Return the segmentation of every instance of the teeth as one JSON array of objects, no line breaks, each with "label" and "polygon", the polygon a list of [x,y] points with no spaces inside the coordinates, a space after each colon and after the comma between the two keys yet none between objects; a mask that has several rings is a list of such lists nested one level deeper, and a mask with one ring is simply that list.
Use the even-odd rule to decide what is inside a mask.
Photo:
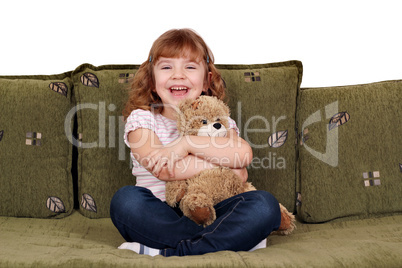
[{"label": "teeth", "polygon": [[171,90],[175,90],[179,91],[183,90],[187,90],[187,87],[171,87]]}]

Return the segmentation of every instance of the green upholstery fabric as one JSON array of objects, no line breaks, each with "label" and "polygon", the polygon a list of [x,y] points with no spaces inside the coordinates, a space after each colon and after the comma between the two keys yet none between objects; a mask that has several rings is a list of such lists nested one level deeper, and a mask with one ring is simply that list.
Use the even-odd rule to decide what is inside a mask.
[{"label": "green upholstery fabric", "polygon": [[295,170],[296,150],[295,143],[296,137],[295,126],[296,103],[302,78],[302,64],[298,61],[285,62],[255,65],[217,65],[227,86],[232,118],[237,122],[241,135],[253,147],[253,160],[248,170],[249,174],[249,179],[257,189],[269,191],[290,211],[295,211]]},{"label": "green upholstery fabric", "polygon": [[402,161],[402,111],[401,107],[402,99],[402,81],[387,81],[370,84],[322,88],[310,88],[302,89],[299,110],[299,127],[302,138],[300,147],[299,170],[300,180],[298,189],[301,194],[301,205],[298,210],[298,216],[303,220],[309,222],[321,222],[345,216],[378,214],[402,211],[402,170],[400,165]]},{"label": "green upholstery fabric", "polygon": [[123,142],[124,126],[122,111],[128,96],[129,82],[139,66],[115,65],[95,67],[89,64],[80,65],[73,73],[72,77],[74,84],[74,96],[77,104],[78,140],[78,201],[80,205],[80,211],[86,216],[92,218],[109,217],[109,208],[111,199],[115,192],[124,185],[135,184],[135,178],[131,172],[131,162],[129,154],[129,149]]},{"label": "green upholstery fabric", "polygon": [[71,133],[71,124],[64,125],[66,115],[72,107],[71,97],[72,85],[69,72],[60,75],[38,76],[0,76],[0,83],[0,215],[23,217],[65,217],[73,211],[73,193],[71,172],[72,154],[71,145],[66,135],[67,132]]},{"label": "green upholstery fabric", "polygon": [[30,219],[7,217],[0,217],[0,267],[141,267],[259,267],[399,267],[402,262],[402,230],[401,225],[402,215],[351,221],[338,221],[322,224],[297,224],[297,228],[291,236],[269,236],[267,240],[267,248],[251,252],[237,252],[225,251],[197,256],[175,257],[153,257],[137,254],[128,250],[120,250],[116,248],[124,241],[114,227],[110,219],[90,219],[76,212],[70,216],[61,220],[44,219]]}]

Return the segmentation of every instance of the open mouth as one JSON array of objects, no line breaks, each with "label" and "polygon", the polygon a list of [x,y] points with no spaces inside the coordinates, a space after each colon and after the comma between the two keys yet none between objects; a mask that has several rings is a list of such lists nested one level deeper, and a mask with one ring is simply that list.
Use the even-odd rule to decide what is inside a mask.
[{"label": "open mouth", "polygon": [[170,89],[171,93],[175,96],[181,96],[185,95],[188,91],[189,89],[186,87],[171,87]]}]

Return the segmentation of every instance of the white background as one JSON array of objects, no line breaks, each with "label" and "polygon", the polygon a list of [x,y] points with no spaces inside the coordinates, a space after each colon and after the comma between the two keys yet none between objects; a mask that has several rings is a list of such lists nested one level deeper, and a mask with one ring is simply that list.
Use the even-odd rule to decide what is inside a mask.
[{"label": "white background", "polygon": [[297,1],[223,0],[182,1],[178,0],[154,1],[150,0],[134,1],[115,0],[111,1],[74,0],[66,1],[26,1],[10,0],[0,2],[0,75],[45,74],[61,73],[75,69],[79,65],[87,62],[94,65],[113,64],[140,64],[145,61],[153,41],[164,32],[172,28],[192,28],[200,34],[211,48],[218,64],[251,64],[293,60],[301,60],[304,67],[302,87],[330,86],[355,84],[397,79],[402,79],[402,8],[398,1],[353,1],[311,1],[301,0]]}]

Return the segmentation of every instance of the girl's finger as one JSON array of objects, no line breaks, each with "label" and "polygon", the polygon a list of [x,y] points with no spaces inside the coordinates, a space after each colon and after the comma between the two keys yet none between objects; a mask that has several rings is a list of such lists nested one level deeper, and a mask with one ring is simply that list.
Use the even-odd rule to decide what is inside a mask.
[{"label": "girl's finger", "polygon": [[166,164],[167,160],[166,158],[159,158],[157,162],[155,164],[153,168],[153,174],[157,177],[158,177],[162,169]]},{"label": "girl's finger", "polygon": [[156,155],[160,152],[157,150],[155,150],[153,151],[146,156],[145,155],[145,159],[147,159],[148,165],[155,165],[155,163],[158,159],[158,156]]},{"label": "girl's finger", "polygon": [[167,166],[169,175],[170,178],[174,178],[175,176],[174,170],[175,166],[175,161],[170,161]]},{"label": "girl's finger", "polygon": [[154,160],[152,158],[148,158],[146,162],[146,164],[145,168],[148,170],[152,170],[154,166]]},{"label": "girl's finger", "polygon": [[148,164],[146,168],[148,170],[152,170],[152,174],[156,168],[157,170],[157,167],[156,167],[160,160],[160,157],[151,157],[148,162]]}]

